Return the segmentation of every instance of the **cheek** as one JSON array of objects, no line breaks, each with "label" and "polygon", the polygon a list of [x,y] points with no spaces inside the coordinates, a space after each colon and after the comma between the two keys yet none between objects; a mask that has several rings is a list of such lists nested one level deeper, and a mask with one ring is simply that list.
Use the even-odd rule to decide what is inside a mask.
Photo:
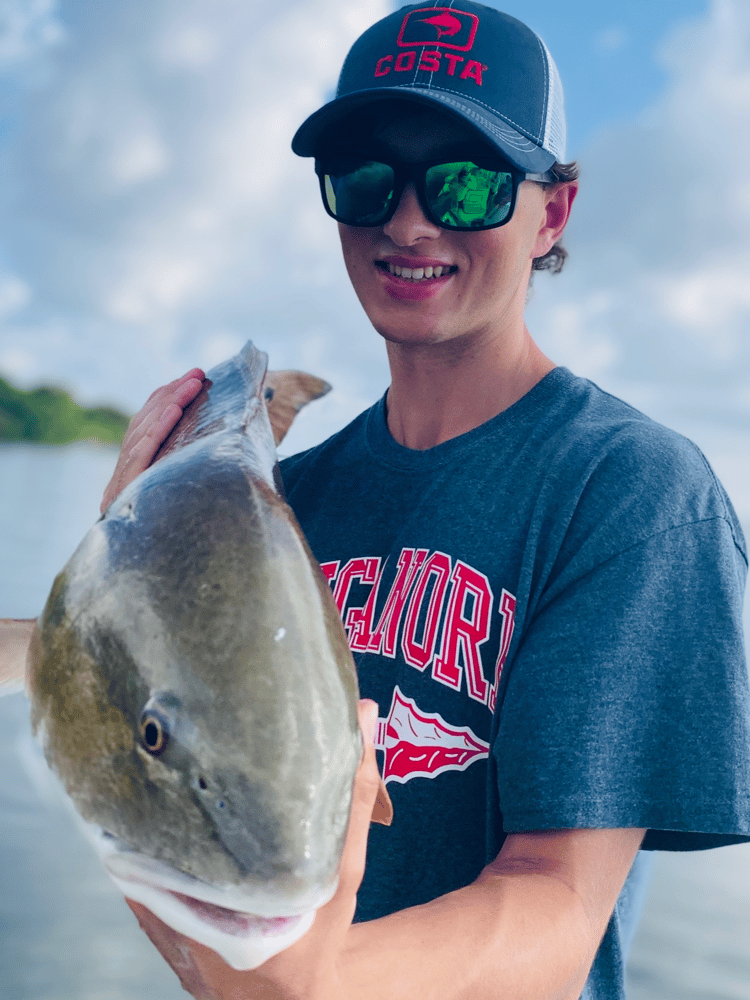
[{"label": "cheek", "polygon": [[373,230],[358,229],[338,223],[338,227],[344,261],[350,276],[363,270],[366,262],[370,260],[372,253]]},{"label": "cheek", "polygon": [[471,263],[469,273],[473,279],[489,288],[494,286],[498,281],[507,280],[509,272],[515,265],[514,257],[517,250],[516,242],[507,238],[508,234],[502,229],[473,234],[473,242],[466,247],[467,255]]},{"label": "cheek", "polygon": [[475,260],[480,259],[483,273],[502,275],[508,280],[512,274],[523,273],[530,266],[537,235],[537,221],[535,215],[518,207],[514,215],[506,226],[476,234]]}]

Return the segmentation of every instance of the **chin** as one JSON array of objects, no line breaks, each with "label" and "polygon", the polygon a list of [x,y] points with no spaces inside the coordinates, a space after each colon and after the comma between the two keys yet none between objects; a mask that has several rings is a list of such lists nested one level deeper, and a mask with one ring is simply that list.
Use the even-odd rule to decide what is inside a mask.
[{"label": "chin", "polygon": [[384,324],[378,325],[373,324],[376,330],[383,338],[387,344],[398,345],[405,347],[438,347],[442,345],[452,344],[457,346],[466,342],[472,335],[453,330],[441,328],[433,325],[420,327],[413,324]]},{"label": "chin", "polygon": [[423,346],[441,343],[456,335],[440,329],[436,324],[425,324],[423,316],[421,324],[402,319],[398,322],[370,318],[372,324],[377,332],[388,343],[408,345]]}]

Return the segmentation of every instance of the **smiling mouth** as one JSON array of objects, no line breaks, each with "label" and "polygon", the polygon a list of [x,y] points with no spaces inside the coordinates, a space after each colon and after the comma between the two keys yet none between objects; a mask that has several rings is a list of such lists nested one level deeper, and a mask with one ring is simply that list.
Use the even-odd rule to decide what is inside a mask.
[{"label": "smiling mouth", "polygon": [[459,271],[457,267],[452,265],[419,267],[413,269],[406,267],[401,267],[393,263],[382,261],[375,261],[376,266],[380,269],[394,276],[409,280],[416,282],[437,279]]}]

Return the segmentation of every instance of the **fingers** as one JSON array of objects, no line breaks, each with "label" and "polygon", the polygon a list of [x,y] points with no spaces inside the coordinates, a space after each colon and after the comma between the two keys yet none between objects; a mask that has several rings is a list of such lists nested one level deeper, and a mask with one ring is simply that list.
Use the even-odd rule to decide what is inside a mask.
[{"label": "fingers", "polygon": [[164,386],[158,388],[152,392],[143,408],[133,417],[126,433],[125,440],[132,434],[137,432],[144,420],[151,418],[154,412],[159,413],[172,403],[176,404],[182,409],[194,398],[198,390],[192,383],[196,382],[200,385],[206,376],[202,369],[194,368],[181,377]]},{"label": "fingers", "polygon": [[180,378],[153,392],[142,409],[132,418],[126,432],[113,476],[106,488],[100,509],[102,513],[125,487],[150,465],[159,449],[181,417],[184,409],[199,394],[205,374],[201,369],[194,368]]},{"label": "fingers", "polygon": [[201,972],[200,965],[194,953],[199,946],[173,930],[142,905],[127,898],[124,900],[136,917],[141,928],[177,975],[184,990],[198,1000],[221,1000],[221,995],[209,986]]},{"label": "fingers", "polygon": [[356,894],[364,874],[367,843],[372,813],[380,782],[374,745],[374,735],[378,712],[377,703],[362,699],[359,703],[359,717],[364,746],[362,759],[355,779],[349,825],[339,876],[339,892],[345,895]]}]

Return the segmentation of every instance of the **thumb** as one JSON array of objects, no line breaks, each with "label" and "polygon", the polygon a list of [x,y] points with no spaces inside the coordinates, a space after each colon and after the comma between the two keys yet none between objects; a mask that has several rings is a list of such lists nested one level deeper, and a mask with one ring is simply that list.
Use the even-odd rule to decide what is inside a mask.
[{"label": "thumb", "polygon": [[343,891],[356,893],[364,874],[366,850],[371,816],[380,784],[380,779],[374,747],[374,736],[377,723],[378,705],[372,700],[360,700],[358,708],[360,726],[363,738],[363,754],[354,782],[349,824],[340,873],[339,884]]},{"label": "thumb", "polygon": [[370,699],[363,699],[359,701],[358,710],[360,727],[363,735],[363,760],[367,753],[369,747],[374,747],[375,735],[378,717],[379,708],[376,702]]}]

